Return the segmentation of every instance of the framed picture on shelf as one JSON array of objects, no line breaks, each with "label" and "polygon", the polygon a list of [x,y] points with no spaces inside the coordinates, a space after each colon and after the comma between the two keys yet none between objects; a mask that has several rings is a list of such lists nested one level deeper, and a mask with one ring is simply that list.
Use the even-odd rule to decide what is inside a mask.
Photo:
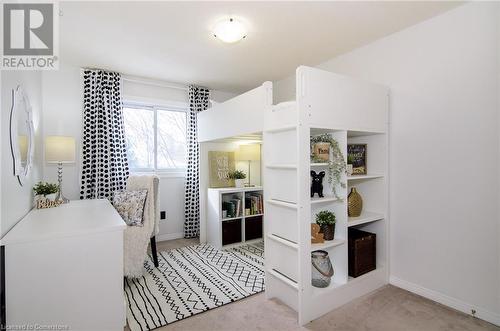
[{"label": "framed picture on shelf", "polygon": [[235,170],[235,165],[234,152],[209,151],[209,187],[214,188],[218,188],[229,187],[233,186],[233,181],[229,177],[229,173]]},{"label": "framed picture on shelf", "polygon": [[352,166],[352,175],[366,175],[367,173],[366,157],[367,151],[367,144],[347,144],[347,164]]}]

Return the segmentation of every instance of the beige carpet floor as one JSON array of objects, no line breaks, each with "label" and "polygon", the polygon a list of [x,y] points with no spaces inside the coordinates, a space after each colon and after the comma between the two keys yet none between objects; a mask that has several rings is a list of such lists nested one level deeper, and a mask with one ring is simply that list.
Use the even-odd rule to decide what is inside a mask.
[{"label": "beige carpet floor", "polygon": [[[351,302],[302,327],[298,326],[296,313],[291,309],[277,301],[265,299],[265,294],[259,294],[183,320],[155,330],[162,331],[187,331],[204,330],[237,331],[256,330],[291,331],[295,330],[348,331],[443,331],[447,330],[454,331],[493,330],[500,331],[500,328],[483,321],[461,313],[396,287],[389,285]],[[159,243],[158,249],[163,250],[176,248],[197,243],[193,240],[178,239],[180,240]]]}]

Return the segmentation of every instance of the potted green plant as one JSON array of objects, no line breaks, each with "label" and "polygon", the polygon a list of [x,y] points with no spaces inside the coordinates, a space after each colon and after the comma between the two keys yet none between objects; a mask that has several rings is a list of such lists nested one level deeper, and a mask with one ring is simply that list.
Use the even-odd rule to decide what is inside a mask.
[{"label": "potted green plant", "polygon": [[333,240],[334,238],[336,218],[334,213],[330,211],[326,210],[323,210],[316,214],[316,220],[315,218],[316,224],[320,225],[320,233],[324,233],[324,239],[327,240]]},{"label": "potted green plant", "polygon": [[347,168],[346,168],[348,176],[351,176],[353,172],[353,159],[352,155],[348,155],[347,158]]},{"label": "potted green plant", "polygon": [[44,197],[50,200],[55,200],[56,194],[59,190],[58,185],[56,184],[45,182],[46,183],[39,181],[33,188],[33,189],[35,196],[35,201],[39,200],[40,198]]},{"label": "potted green plant", "polygon": [[[344,188],[346,187],[346,183],[342,181],[342,175],[346,174],[346,162],[338,142],[329,134],[325,133],[317,136],[311,136],[310,140],[311,162],[328,163],[327,170],[327,175],[328,183],[330,184],[332,193],[336,199],[341,199],[337,192],[337,186]],[[329,143],[330,147],[329,153],[333,156],[327,160],[322,157],[318,157],[314,151],[319,149],[314,147],[317,144]]]},{"label": "potted green plant", "polygon": [[239,170],[236,170],[229,173],[229,178],[234,180],[235,184],[235,187],[239,188],[243,188],[244,186],[244,181],[246,177],[246,175],[243,171]]}]

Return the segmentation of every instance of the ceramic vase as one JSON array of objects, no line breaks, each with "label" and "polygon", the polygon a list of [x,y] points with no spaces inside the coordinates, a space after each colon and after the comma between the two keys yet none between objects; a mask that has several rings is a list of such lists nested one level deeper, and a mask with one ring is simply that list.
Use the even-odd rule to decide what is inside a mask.
[{"label": "ceramic vase", "polygon": [[324,240],[333,240],[334,238],[335,228],[335,224],[331,224],[333,225],[322,225],[321,228],[320,233],[323,233],[324,237]]},{"label": "ceramic vase", "polygon": [[312,273],[311,277],[312,281],[312,286],[322,288],[328,287],[331,281],[331,277],[333,276],[334,272],[330,259],[327,252],[322,250],[316,250],[311,253]]},{"label": "ceramic vase", "polygon": [[361,214],[363,205],[363,201],[361,196],[357,191],[355,187],[352,187],[350,192],[348,196],[348,216],[351,217],[359,217]]},{"label": "ceramic vase", "polygon": [[245,179],[236,179],[234,180],[235,182],[235,187],[238,188],[244,188],[245,184]]}]

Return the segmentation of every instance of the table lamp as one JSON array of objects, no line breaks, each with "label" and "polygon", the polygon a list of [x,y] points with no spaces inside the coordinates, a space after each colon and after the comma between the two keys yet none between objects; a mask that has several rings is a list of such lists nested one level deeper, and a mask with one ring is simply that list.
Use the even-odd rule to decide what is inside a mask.
[{"label": "table lamp", "polygon": [[247,161],[248,163],[248,181],[247,186],[251,186],[251,180],[250,167],[251,161],[260,161],[261,157],[260,156],[260,145],[258,144],[247,144],[243,145],[240,145],[238,150],[237,150],[235,155],[235,159],[241,161]]},{"label": "table lamp", "polygon": [[55,200],[63,203],[67,203],[70,201],[64,197],[62,190],[62,174],[63,172],[62,167],[63,163],[66,164],[75,163],[75,141],[73,137],[63,136],[47,136],[45,139],[45,158],[47,162],[51,164],[58,164],[58,183],[59,189]]}]

